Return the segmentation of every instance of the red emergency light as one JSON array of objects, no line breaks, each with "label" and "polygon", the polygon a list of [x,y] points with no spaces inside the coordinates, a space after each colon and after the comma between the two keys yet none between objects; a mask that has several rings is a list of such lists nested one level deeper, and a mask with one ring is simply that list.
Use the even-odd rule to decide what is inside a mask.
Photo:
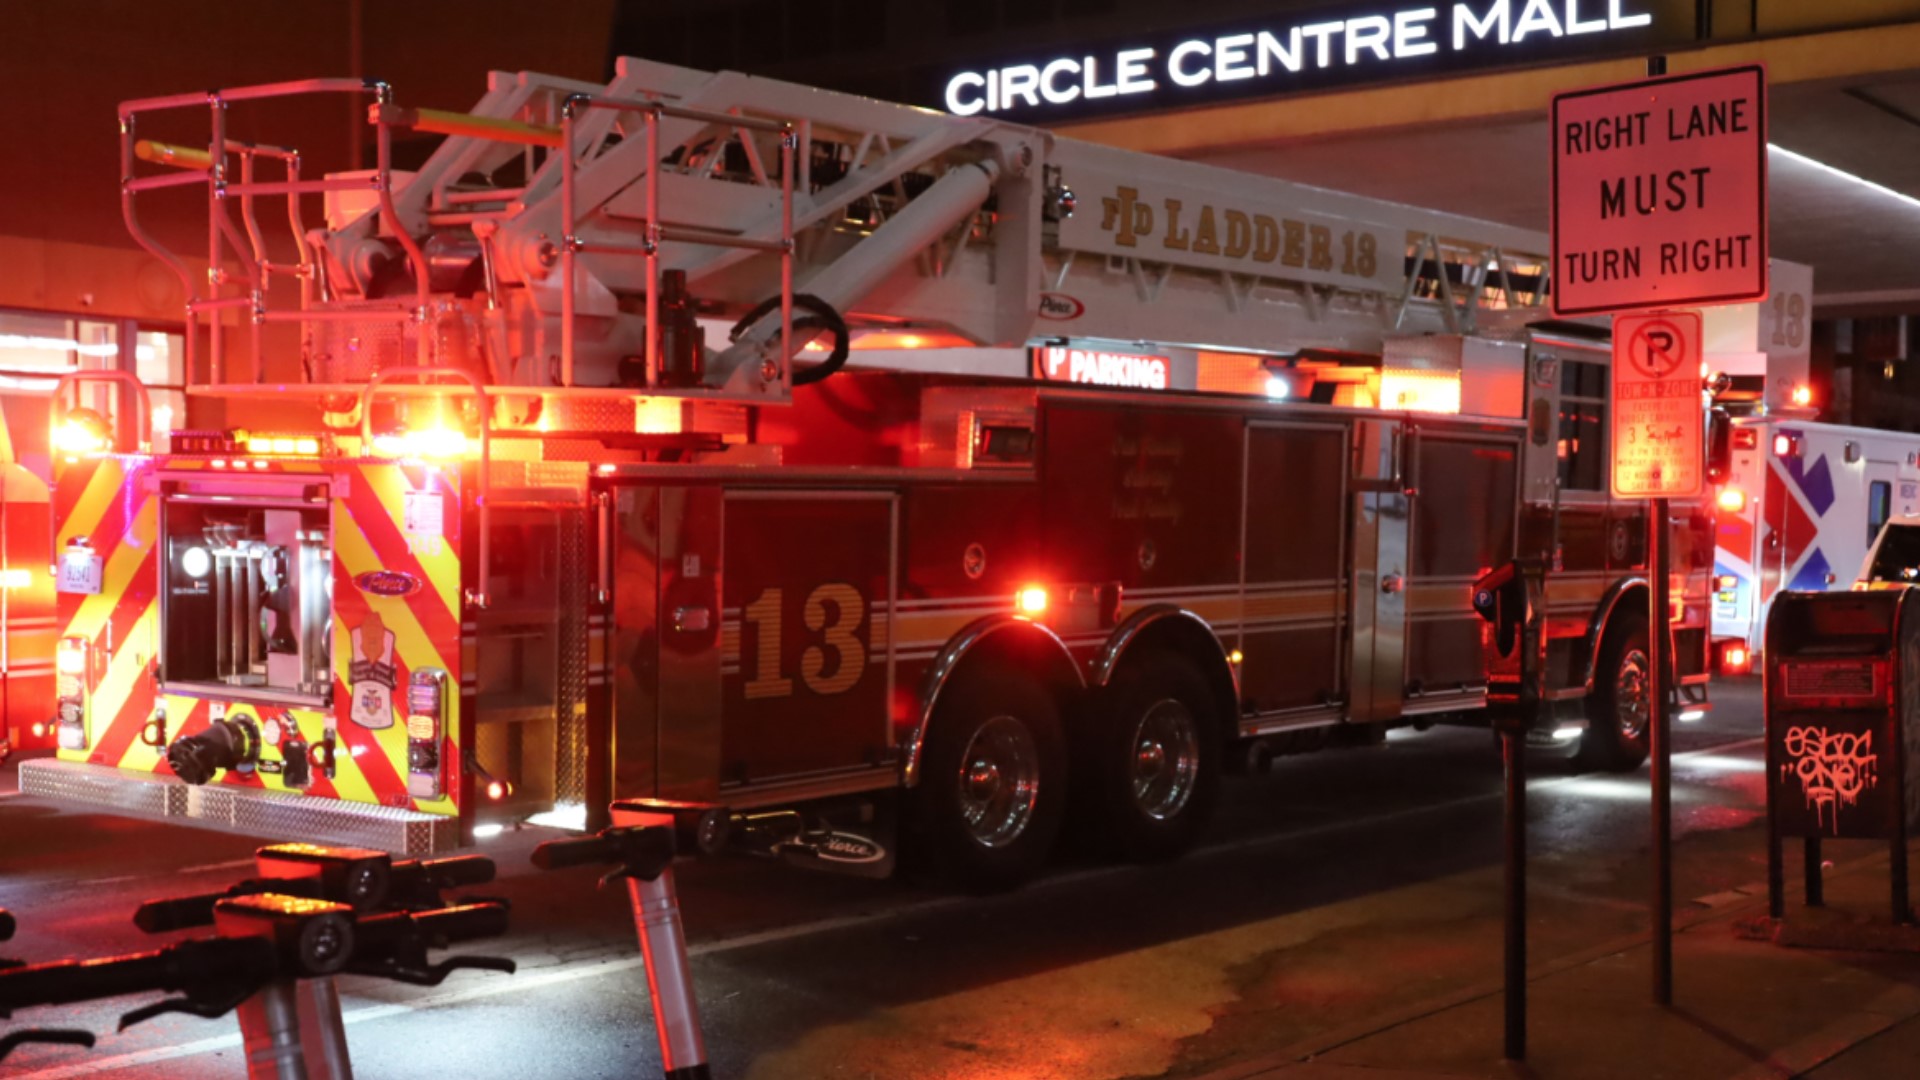
[{"label": "red emergency light", "polygon": [[1033,617],[1037,617],[1044,614],[1048,606],[1048,593],[1045,587],[1037,584],[1022,587],[1016,595],[1016,608],[1021,614]]},{"label": "red emergency light", "polygon": [[1720,648],[1719,667],[1722,674],[1731,675],[1745,674],[1751,671],[1752,657],[1745,644],[1738,641],[1724,642]]}]

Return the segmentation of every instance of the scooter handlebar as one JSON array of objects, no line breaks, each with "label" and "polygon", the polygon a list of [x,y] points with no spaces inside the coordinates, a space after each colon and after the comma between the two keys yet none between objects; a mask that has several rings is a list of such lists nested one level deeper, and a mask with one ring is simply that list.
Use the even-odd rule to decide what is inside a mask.
[{"label": "scooter handlebar", "polygon": [[31,1007],[64,1004],[162,990],[182,990],[212,982],[263,982],[273,977],[278,964],[274,944],[262,937],[204,939],[181,942],[154,951],[82,961],[67,960],[33,965],[0,973],[0,1014]]},{"label": "scooter handlebar", "polygon": [[547,841],[537,846],[532,854],[532,862],[539,869],[552,870],[584,865],[604,865],[623,861],[625,846],[619,837],[608,831],[591,836]]},{"label": "scooter handlebar", "polygon": [[[320,878],[292,878],[248,879],[220,891],[196,895],[148,900],[135,912],[134,925],[148,934],[211,926],[215,904],[222,899],[267,892],[329,900]],[[491,882],[495,877],[495,866],[491,858],[471,855],[396,864],[393,868],[393,901],[401,906],[437,904],[439,890]]]},{"label": "scooter handlebar", "polygon": [[437,888],[450,888],[491,883],[496,877],[496,868],[493,859],[478,855],[465,855],[433,860],[421,860],[416,863],[417,871]]},{"label": "scooter handlebar", "polygon": [[151,934],[213,925],[215,904],[224,899],[269,893],[324,900],[317,879],[290,878],[286,879],[249,879],[217,892],[144,901],[136,911],[133,920],[138,929]]},{"label": "scooter handlebar", "polygon": [[359,918],[355,928],[355,961],[376,960],[403,945],[437,947],[456,942],[503,935],[508,931],[509,909],[506,903],[495,900],[417,913],[398,912]]},{"label": "scooter handlebar", "polygon": [[509,907],[504,902],[491,901],[452,907],[413,915],[413,922],[433,941],[450,943],[504,935],[509,929]]}]

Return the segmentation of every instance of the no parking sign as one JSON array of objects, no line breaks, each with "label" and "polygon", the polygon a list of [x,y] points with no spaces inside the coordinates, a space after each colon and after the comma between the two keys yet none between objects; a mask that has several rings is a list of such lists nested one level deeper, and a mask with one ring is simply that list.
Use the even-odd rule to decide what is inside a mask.
[{"label": "no parking sign", "polygon": [[1704,485],[1701,320],[1698,311],[1667,311],[1615,316],[1613,331],[1613,413],[1611,427],[1611,490],[1616,498],[1688,498],[1700,495]]}]

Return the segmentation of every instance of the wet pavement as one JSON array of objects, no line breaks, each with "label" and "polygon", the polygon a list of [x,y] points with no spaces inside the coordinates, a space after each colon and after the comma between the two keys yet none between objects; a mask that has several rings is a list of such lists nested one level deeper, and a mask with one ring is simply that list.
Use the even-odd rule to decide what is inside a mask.
[{"label": "wet pavement", "polygon": [[[1066,861],[1043,880],[1010,895],[982,899],[940,895],[907,884],[813,875],[734,859],[683,866],[681,890],[716,1077],[1193,1077],[1259,1062],[1296,1045],[1475,990],[1499,975],[1500,764],[1487,732],[1446,728],[1396,734],[1383,746],[1282,759],[1270,775],[1231,780],[1204,848],[1172,865],[1137,867]],[[546,831],[529,829],[486,842],[503,879],[479,891],[513,900],[514,934],[477,950],[516,957],[519,975],[461,973],[430,990],[351,978],[341,981],[358,1077],[623,1077],[656,1073],[658,1059],[623,891],[596,891],[592,870],[538,874],[525,856]],[[153,947],[126,920],[149,895],[203,891],[244,875],[254,839],[63,810],[30,798],[0,796],[0,902],[22,919],[11,953],[33,960]],[[1586,777],[1538,760],[1530,790],[1531,947],[1537,964],[1578,955],[1645,931],[1648,884],[1647,773]],[[1719,685],[1714,714],[1675,732],[1676,902],[1683,911],[1712,912],[1764,879],[1760,726],[1757,685]],[[105,1038],[94,1052],[32,1047],[6,1062],[11,1073],[46,1080],[109,1067],[115,1077],[221,1077],[243,1072],[232,1021],[169,1017]],[[106,1034],[132,999],[35,1013],[36,1023],[76,1023]]]}]

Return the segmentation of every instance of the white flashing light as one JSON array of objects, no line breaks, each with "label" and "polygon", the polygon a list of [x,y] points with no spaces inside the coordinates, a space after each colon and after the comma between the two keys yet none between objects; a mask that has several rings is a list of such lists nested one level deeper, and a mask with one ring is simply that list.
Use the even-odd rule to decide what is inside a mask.
[{"label": "white flashing light", "polygon": [[1554,730],[1552,737],[1557,742],[1568,742],[1580,738],[1584,731],[1584,727],[1579,725],[1562,725]]},{"label": "white flashing light", "polygon": [[210,554],[204,547],[193,546],[186,549],[181,556],[181,568],[189,577],[197,580],[205,577],[211,568],[212,562]]},{"label": "white flashing light", "polygon": [[585,830],[587,817],[585,806],[578,804],[559,806],[552,810],[532,815],[526,819],[528,824],[545,827],[576,831]]},{"label": "white flashing light", "polygon": [[1274,375],[1267,380],[1265,390],[1266,396],[1273,400],[1285,400],[1291,396],[1291,387],[1287,380]]},{"label": "white flashing light", "polygon": [[1699,709],[1690,709],[1681,711],[1678,716],[1679,721],[1685,723],[1690,723],[1702,720],[1707,715],[1705,710]]}]

